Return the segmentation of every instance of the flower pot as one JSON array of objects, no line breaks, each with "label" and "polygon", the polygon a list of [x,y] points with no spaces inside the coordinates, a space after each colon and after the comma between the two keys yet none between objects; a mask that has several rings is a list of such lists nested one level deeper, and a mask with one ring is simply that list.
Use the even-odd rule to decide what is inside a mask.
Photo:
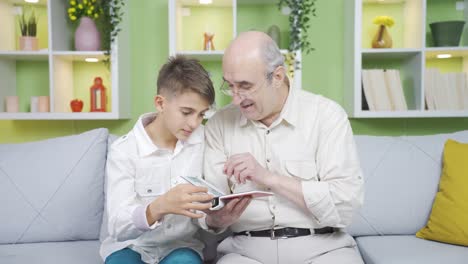
[{"label": "flower pot", "polygon": [[391,48],[393,43],[392,39],[389,33],[388,32],[387,27],[384,25],[379,25],[378,29],[372,41],[372,48]]},{"label": "flower pot", "polygon": [[101,45],[101,41],[100,34],[96,26],[95,21],[88,17],[82,17],[78,26],[75,32],[75,49],[78,51],[98,51]]},{"label": "flower pot", "polygon": [[430,27],[434,42],[434,46],[438,47],[447,46],[459,46],[460,39],[462,34],[465,22],[463,21],[445,21],[441,22],[430,23]]},{"label": "flower pot", "polygon": [[36,37],[26,36],[23,36],[19,37],[19,44],[20,50],[25,51],[34,51],[38,50],[38,38]]}]

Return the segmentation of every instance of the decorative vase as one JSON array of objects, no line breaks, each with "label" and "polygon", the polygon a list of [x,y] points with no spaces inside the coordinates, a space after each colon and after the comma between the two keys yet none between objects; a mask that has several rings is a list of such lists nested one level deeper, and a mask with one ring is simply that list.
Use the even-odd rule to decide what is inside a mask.
[{"label": "decorative vase", "polygon": [[379,25],[378,31],[376,33],[372,41],[372,48],[391,48],[393,43],[390,34],[389,34],[386,26],[384,25]]},{"label": "decorative vase", "polygon": [[23,36],[19,37],[19,44],[20,50],[25,51],[34,51],[38,50],[38,39],[37,37],[27,36]]},{"label": "decorative vase", "polygon": [[279,48],[280,46],[281,38],[280,34],[280,30],[278,26],[274,25],[273,25],[268,28],[267,33],[274,41],[277,45]]},{"label": "decorative vase", "polygon": [[430,25],[432,36],[433,36],[434,46],[438,47],[447,46],[459,46],[460,40],[463,30],[466,21],[444,21],[440,22],[431,23]]},{"label": "decorative vase", "polygon": [[95,21],[90,18],[85,16],[80,19],[80,23],[75,32],[75,49],[78,51],[98,51],[101,45],[101,41],[100,34],[96,26]]}]

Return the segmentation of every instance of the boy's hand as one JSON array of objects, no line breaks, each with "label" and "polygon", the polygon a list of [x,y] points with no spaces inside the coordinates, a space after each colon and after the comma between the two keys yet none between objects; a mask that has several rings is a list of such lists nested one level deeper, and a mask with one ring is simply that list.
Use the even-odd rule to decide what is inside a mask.
[{"label": "boy's hand", "polygon": [[193,218],[199,218],[203,217],[203,214],[193,212],[196,210],[205,210],[211,207],[211,201],[214,197],[207,193],[207,188],[203,187],[195,186],[191,184],[179,184],[163,195],[154,200],[148,207],[146,214],[149,225],[159,220],[165,215],[170,214],[175,214],[187,216]]},{"label": "boy's hand", "polygon": [[219,210],[213,211],[208,210],[204,211],[207,214],[206,219],[206,224],[212,229],[221,229],[226,228],[236,222],[250,203],[252,199],[251,197],[244,197],[240,198],[236,198],[229,201],[223,208]]}]

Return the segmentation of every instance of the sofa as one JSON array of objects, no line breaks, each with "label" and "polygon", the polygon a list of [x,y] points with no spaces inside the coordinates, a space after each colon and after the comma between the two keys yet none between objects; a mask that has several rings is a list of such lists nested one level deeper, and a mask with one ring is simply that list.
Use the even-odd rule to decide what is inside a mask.
[{"label": "sofa", "polygon": [[[107,148],[116,137],[109,134],[107,129],[96,129],[81,134],[21,144],[0,144],[0,203],[2,207],[0,221],[0,264],[35,263],[102,263],[99,253],[100,240],[107,235],[105,208],[105,179],[104,174]],[[468,263],[468,247],[457,246],[419,239],[414,234],[426,224],[437,189],[441,170],[441,159],[444,143],[449,138],[468,143],[468,130],[456,133],[422,136],[389,137],[379,136],[355,136],[365,179],[365,204],[356,214],[348,231],[355,237],[362,256],[366,263]],[[203,236],[208,246],[205,253],[208,258],[214,258],[216,244],[219,239],[205,233]]]}]

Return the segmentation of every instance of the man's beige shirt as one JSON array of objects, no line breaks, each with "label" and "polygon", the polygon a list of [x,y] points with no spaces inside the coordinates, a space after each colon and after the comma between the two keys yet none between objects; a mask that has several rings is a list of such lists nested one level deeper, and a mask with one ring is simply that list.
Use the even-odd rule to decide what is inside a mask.
[{"label": "man's beige shirt", "polygon": [[303,195],[308,211],[304,210],[285,198],[277,195],[266,198],[254,199],[236,223],[230,227],[234,232],[270,229],[273,224],[279,227],[315,228],[328,226],[342,228],[349,224],[355,210],[363,203],[363,180],[352,131],[346,114],[338,104],[321,96],[301,90],[290,89],[288,97],[278,119],[269,128],[259,122],[248,120],[241,113],[237,107],[230,105],[217,112],[208,122],[205,129],[206,144],[205,149],[204,178],[226,193],[234,193],[252,190],[268,190],[249,181],[245,184],[237,184],[229,180],[223,172],[223,166],[228,158],[234,154],[251,153],[262,166],[275,173],[301,181]]}]

